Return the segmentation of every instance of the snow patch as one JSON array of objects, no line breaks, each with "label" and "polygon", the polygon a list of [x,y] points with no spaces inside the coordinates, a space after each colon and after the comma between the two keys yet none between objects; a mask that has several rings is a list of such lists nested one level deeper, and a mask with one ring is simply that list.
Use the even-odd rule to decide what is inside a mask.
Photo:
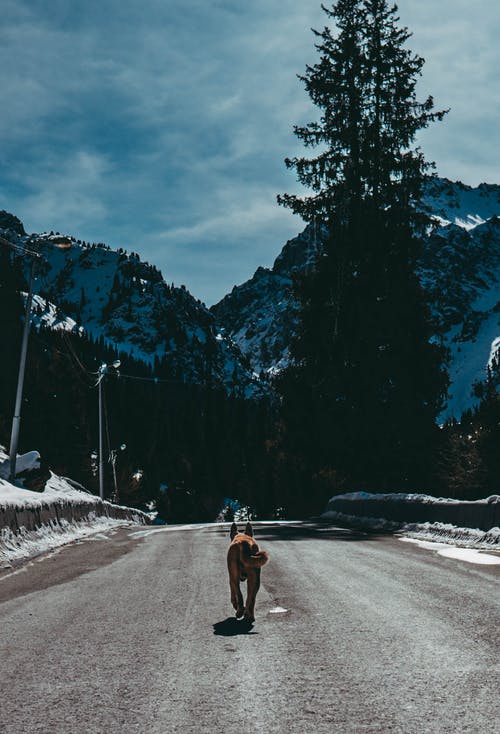
[{"label": "snow patch", "polygon": [[[374,493],[359,491],[335,495],[329,499],[329,504],[339,500],[360,501],[371,500],[375,500],[395,502],[412,502],[426,504],[459,504],[461,500],[450,498],[437,497],[429,495],[417,493]],[[489,504],[500,501],[500,495],[493,495],[489,497],[473,501],[474,504]]]},{"label": "snow patch", "polygon": [[372,532],[393,533],[420,540],[437,541],[448,544],[453,544],[459,547],[496,550],[495,546],[500,547],[500,527],[494,527],[487,531],[483,531],[475,528],[466,528],[439,522],[412,523],[394,522],[381,518],[357,516],[328,510],[320,516],[321,520],[339,523],[346,526]]},{"label": "snow patch", "polygon": [[415,544],[424,549],[434,551],[444,557],[451,558],[474,564],[483,565],[500,565],[500,555],[494,555],[483,552],[479,549],[455,547],[447,544],[428,541],[423,541],[416,538],[400,538],[401,541]]},{"label": "snow patch", "polygon": [[[18,562],[47,552],[72,542],[102,533],[118,526],[131,525],[132,523],[123,520],[97,516],[92,512],[86,520],[71,523],[61,518],[60,523],[51,522],[42,526],[36,530],[28,531],[23,527],[19,533],[14,533],[8,528],[0,528],[0,568],[8,567],[14,562]],[[102,540],[107,536],[98,535]]]},{"label": "snow patch", "polygon": [[334,495],[329,502],[334,502],[337,500],[362,501],[369,500],[374,500],[402,502],[434,503],[438,502],[455,503],[459,500],[442,498],[438,498],[429,495],[416,493],[373,493],[362,491]]},{"label": "snow patch", "polygon": [[[136,524],[131,520],[120,518],[113,518],[98,514],[98,506],[101,502],[100,498],[88,492],[78,483],[51,473],[43,492],[35,492],[23,488],[21,479],[14,484],[8,481],[9,465],[7,454],[0,447],[0,511],[12,510],[16,511],[41,509],[56,505],[74,504],[78,506],[96,504],[96,511],[90,511],[84,519],[71,521],[61,518],[57,521],[53,519],[31,531],[22,526],[18,532],[13,532],[8,526],[0,528],[0,568],[21,560],[49,551],[76,540],[107,531],[113,527]],[[40,455],[36,450],[17,458],[16,467],[18,471],[36,467],[39,463]],[[137,516],[145,516],[141,512],[137,510]]]}]

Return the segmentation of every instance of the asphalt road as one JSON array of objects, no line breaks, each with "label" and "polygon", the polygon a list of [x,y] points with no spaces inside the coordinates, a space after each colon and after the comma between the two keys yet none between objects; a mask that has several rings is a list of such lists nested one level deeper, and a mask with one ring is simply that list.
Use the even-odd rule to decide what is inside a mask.
[{"label": "asphalt road", "polygon": [[316,524],[256,527],[256,540],[272,557],[263,571],[253,628],[232,619],[225,561],[229,529],[213,526],[190,529],[123,529],[72,545],[0,575],[0,731],[4,734],[119,734],[222,733],[268,734],[449,733],[497,734],[499,727],[499,566],[478,566],[447,558],[391,537],[376,537]]}]

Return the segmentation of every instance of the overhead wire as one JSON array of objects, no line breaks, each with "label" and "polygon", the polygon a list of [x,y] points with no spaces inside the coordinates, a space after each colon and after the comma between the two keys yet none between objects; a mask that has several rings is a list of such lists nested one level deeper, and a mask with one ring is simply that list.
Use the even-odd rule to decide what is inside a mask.
[{"label": "overhead wire", "polygon": [[4,238],[0,236],[0,243],[4,245],[9,247],[14,250],[21,253],[26,254],[39,260],[43,260],[44,258],[42,254],[38,252],[29,249],[15,244]]},{"label": "overhead wire", "polygon": [[95,387],[94,385],[89,383],[88,379],[89,375],[89,371],[85,369],[81,363],[79,364],[79,368],[77,369],[71,354],[66,351],[62,351],[53,344],[48,343],[41,335],[39,331],[33,330],[32,333],[32,337],[42,345],[68,360],[73,369],[74,374],[76,375],[82,384],[89,388]]},{"label": "overhead wire", "polygon": [[[62,336],[62,340],[67,351],[62,351],[53,344],[48,343],[40,334],[37,330],[32,333],[36,340],[47,348],[66,358],[72,364],[75,373],[85,385],[91,389],[97,388],[107,373],[101,370],[93,371],[86,367],[82,362],[78,356],[67,332],[63,332]],[[117,379],[124,379],[159,384],[186,385],[184,381],[180,380],[151,377],[147,377],[127,374],[117,369],[116,374]],[[86,381],[91,380],[90,384]],[[85,380],[81,378],[84,376]]]},{"label": "overhead wire", "polygon": [[126,374],[120,371],[118,371],[117,375],[118,379],[122,378],[132,380],[146,382],[151,382],[157,384],[185,385],[186,383],[180,380],[169,379],[165,379],[154,377],[144,377]]},{"label": "overhead wire", "polygon": [[63,339],[68,349],[74,360],[79,367],[81,371],[87,375],[91,374],[89,369],[83,365],[76,352],[67,332],[63,332]]}]

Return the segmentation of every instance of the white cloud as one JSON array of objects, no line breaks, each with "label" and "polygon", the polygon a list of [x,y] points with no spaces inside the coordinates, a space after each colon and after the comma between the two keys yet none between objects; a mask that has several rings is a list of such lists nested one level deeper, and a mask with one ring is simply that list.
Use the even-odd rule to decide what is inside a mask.
[{"label": "white cloud", "polygon": [[29,229],[30,222],[46,222],[45,227],[37,228],[46,230],[55,229],[75,234],[90,219],[103,222],[108,214],[103,193],[106,187],[105,178],[111,169],[109,162],[102,156],[83,150],[72,151],[67,157],[44,161],[43,166],[32,169],[23,167],[13,176],[23,183],[27,191],[19,212]]},{"label": "white cloud", "polygon": [[[249,4],[230,0],[147,0],[86,0],[85,4],[53,0],[49,16],[45,0],[4,0],[0,68],[4,104],[0,121],[1,205],[19,215],[32,230],[54,229],[136,250],[159,266],[167,278],[186,283],[195,295],[210,301],[222,296],[237,281],[251,276],[258,264],[270,265],[286,239],[301,229],[301,221],[275,205],[275,194],[297,189],[293,173],[285,170],[283,159],[301,150],[291,127],[317,115],[296,75],[317,59],[311,27],[321,28],[327,20],[317,0],[255,0]],[[500,9],[489,0],[441,0],[399,0],[401,19],[415,34],[409,45],[427,59],[420,94],[434,93],[437,107],[452,107],[446,119],[420,135],[425,154],[437,162],[439,173],[474,184],[497,180],[500,167],[499,99],[496,92],[500,50],[496,38]]]}]

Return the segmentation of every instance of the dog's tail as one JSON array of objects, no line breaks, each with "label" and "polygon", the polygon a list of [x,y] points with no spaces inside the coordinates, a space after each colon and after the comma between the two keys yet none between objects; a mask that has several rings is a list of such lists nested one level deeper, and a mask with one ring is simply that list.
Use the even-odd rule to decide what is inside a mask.
[{"label": "dog's tail", "polygon": [[247,566],[255,568],[259,568],[266,564],[269,559],[269,554],[265,551],[258,551],[254,553],[251,553],[251,549],[249,544],[243,543],[241,546],[241,561],[243,566]]},{"label": "dog's tail", "polygon": [[253,555],[251,555],[245,559],[244,563],[252,567],[261,567],[267,563],[269,559],[269,554],[265,551],[260,551]]}]

